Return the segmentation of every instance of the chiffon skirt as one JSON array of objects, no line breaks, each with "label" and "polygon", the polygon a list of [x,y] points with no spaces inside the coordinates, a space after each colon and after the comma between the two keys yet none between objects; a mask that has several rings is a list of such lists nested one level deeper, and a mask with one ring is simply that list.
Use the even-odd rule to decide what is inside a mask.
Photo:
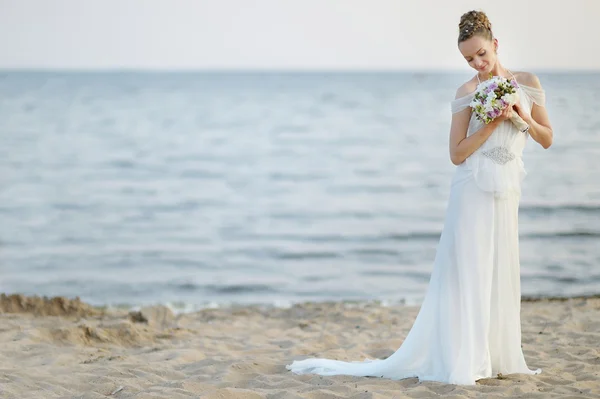
[{"label": "chiffon skirt", "polygon": [[518,231],[518,218],[519,194],[512,194],[500,199],[478,187],[468,166],[464,163],[457,167],[452,181],[444,226],[437,249],[432,272],[424,300],[410,332],[395,353],[385,359],[367,359],[349,362],[315,358],[294,361],[285,367],[297,374],[368,376],[395,379],[418,377],[421,381],[430,380],[453,384],[472,385],[481,378],[513,373],[538,374],[542,369],[530,370],[525,361],[521,346],[520,303],[520,273]]}]

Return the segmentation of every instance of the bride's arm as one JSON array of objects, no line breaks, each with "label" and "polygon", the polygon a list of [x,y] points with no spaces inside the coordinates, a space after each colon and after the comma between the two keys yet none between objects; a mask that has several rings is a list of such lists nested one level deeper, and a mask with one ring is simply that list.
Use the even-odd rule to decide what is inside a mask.
[{"label": "bride's arm", "polygon": [[[550,147],[553,141],[553,131],[550,123],[548,114],[544,106],[540,106],[534,103],[531,111],[531,115],[527,114],[518,104],[515,109],[521,117],[529,126],[528,134],[544,148],[546,149]],[[529,73],[523,75],[524,84],[538,89],[542,89],[540,82],[536,75]]]},{"label": "bride's arm", "polygon": [[[453,114],[451,124],[449,144],[450,157],[453,164],[458,165],[463,162],[485,142],[500,122],[510,117],[513,111],[507,108],[501,115],[468,137],[467,132],[471,114],[471,108],[469,107],[461,111]],[[459,90],[456,97],[458,98],[465,94]]]}]

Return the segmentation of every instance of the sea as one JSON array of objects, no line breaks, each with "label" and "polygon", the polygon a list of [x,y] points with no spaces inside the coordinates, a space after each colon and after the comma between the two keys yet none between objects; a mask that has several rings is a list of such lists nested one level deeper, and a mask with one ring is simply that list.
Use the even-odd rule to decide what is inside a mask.
[{"label": "sea", "polygon": [[[280,306],[309,301],[376,301],[386,304],[420,304],[427,288],[441,231],[454,168],[449,158],[450,103],[458,87],[473,75],[467,72],[206,71],[202,72],[82,71],[0,71],[0,293],[76,297],[94,305],[130,307],[163,304],[181,312],[210,307],[251,304]],[[554,131],[554,144],[546,150],[530,138],[523,155],[527,172],[519,210],[522,295],[537,297],[600,294],[600,72],[539,72],[547,97],[547,108]]]}]

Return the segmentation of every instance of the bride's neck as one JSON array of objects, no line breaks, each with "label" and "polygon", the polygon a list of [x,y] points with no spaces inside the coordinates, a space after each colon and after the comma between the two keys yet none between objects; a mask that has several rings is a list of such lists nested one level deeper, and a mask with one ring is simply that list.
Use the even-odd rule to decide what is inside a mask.
[{"label": "bride's neck", "polygon": [[[502,66],[499,60],[498,60],[495,65],[493,69],[491,71],[492,76],[499,76],[506,77],[508,74],[508,70]],[[489,79],[489,75],[487,76],[480,76],[480,77],[482,81],[488,79]]]}]

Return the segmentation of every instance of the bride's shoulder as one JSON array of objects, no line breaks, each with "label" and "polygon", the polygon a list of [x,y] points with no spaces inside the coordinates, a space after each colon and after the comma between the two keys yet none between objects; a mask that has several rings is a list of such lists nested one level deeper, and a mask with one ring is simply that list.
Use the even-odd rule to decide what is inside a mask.
[{"label": "bride's shoulder", "polygon": [[463,97],[469,94],[474,92],[477,88],[478,82],[475,77],[470,80],[466,82],[457,89],[456,95],[456,99]]},{"label": "bride's shoulder", "polygon": [[524,85],[540,89],[542,88],[539,78],[534,73],[521,71],[516,71],[518,72],[514,72],[515,77],[517,81]]}]

